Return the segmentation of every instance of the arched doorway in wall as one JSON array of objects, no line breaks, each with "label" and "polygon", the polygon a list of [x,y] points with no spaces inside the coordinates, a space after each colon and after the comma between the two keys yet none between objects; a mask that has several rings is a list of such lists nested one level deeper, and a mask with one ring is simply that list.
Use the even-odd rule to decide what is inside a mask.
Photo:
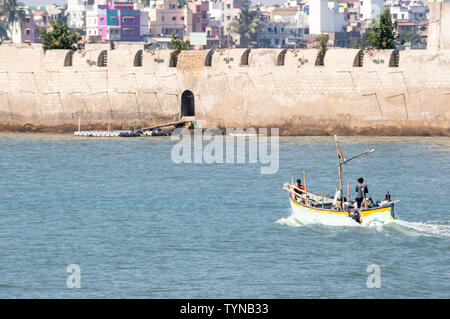
[{"label": "arched doorway in wall", "polygon": [[189,116],[195,116],[195,106],[194,95],[191,90],[186,90],[182,93],[181,100],[181,115],[182,117]]}]

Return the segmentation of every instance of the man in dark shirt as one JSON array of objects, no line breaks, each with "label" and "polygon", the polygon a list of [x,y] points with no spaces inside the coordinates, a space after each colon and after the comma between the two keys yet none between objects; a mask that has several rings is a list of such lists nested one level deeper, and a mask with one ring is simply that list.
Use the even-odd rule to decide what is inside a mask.
[{"label": "man in dark shirt", "polygon": [[368,192],[368,190],[367,185],[363,184],[364,180],[362,177],[358,179],[358,184],[356,185],[356,189],[357,195],[355,199],[359,208],[361,208],[361,204],[363,200]]}]

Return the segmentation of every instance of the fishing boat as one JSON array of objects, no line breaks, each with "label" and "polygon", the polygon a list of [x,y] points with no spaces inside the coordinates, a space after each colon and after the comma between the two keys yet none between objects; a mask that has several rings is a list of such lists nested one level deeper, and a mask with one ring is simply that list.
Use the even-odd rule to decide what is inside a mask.
[{"label": "fishing boat", "polygon": [[308,191],[306,181],[306,173],[303,171],[304,185],[304,189],[299,188],[294,185],[293,177],[291,184],[287,183],[283,184],[283,189],[289,193],[289,198],[293,213],[292,217],[301,225],[314,224],[322,224],[332,226],[362,226],[367,227],[384,225],[393,222],[397,217],[394,208],[394,204],[400,201],[398,200],[394,201],[390,200],[379,203],[371,203],[366,199],[365,205],[360,208],[357,208],[356,202],[350,199],[349,185],[347,181],[347,199],[343,195],[343,186],[342,165],[347,163],[352,160],[371,153],[375,151],[374,149],[367,150],[358,155],[345,159],[339,147],[337,138],[335,135],[335,141],[338,154],[338,161],[337,165],[339,180],[339,187],[336,187],[336,192],[334,196],[325,195]]}]

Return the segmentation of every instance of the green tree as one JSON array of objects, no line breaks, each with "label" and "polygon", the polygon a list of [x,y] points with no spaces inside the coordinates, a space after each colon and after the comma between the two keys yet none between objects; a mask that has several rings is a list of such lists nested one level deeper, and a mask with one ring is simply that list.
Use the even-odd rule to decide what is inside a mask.
[{"label": "green tree", "polygon": [[258,32],[262,31],[264,24],[259,17],[257,11],[253,11],[243,8],[245,9],[241,9],[239,16],[234,18],[232,22],[230,23],[231,33],[239,34],[241,38],[241,46],[247,47],[249,42],[254,39]]},{"label": "green tree", "polygon": [[10,31],[13,32],[15,27],[16,28],[19,26],[24,24],[25,22],[26,11],[24,9],[25,5],[21,2],[17,2],[17,0],[6,0],[0,8],[0,15],[4,21],[4,22]]},{"label": "green tree", "polygon": [[317,42],[316,48],[318,48],[318,52],[317,56],[316,65],[324,65],[324,59],[326,52],[328,48],[329,35],[327,34],[323,34],[323,33],[315,37],[315,41]]},{"label": "green tree", "polygon": [[178,38],[174,33],[171,33],[171,42],[170,42],[172,47],[176,53],[177,55],[183,50],[190,50],[190,40],[184,41]]},{"label": "green tree", "polygon": [[367,30],[363,40],[360,46],[362,48],[366,47],[370,47],[374,49],[395,49],[395,44],[398,38],[397,29],[397,21],[393,22],[390,16],[389,10],[386,10],[375,19],[373,19]]},{"label": "green tree", "polygon": [[76,44],[81,40],[81,36],[75,32],[69,32],[67,25],[61,21],[51,22],[52,27],[50,31],[42,30],[40,31],[40,35],[42,38],[42,43],[45,50],[50,49],[67,49],[76,50]]},{"label": "green tree", "polygon": [[316,47],[318,48],[318,55],[323,56],[325,56],[326,52],[326,51],[328,48],[329,35],[327,34],[323,34],[322,32],[322,34],[315,37],[315,40],[317,43]]},{"label": "green tree", "polygon": [[172,57],[170,62],[170,66],[176,66],[177,64],[178,56],[182,50],[190,50],[190,40],[184,41],[178,38],[174,33],[171,33],[171,46],[174,50],[171,54]]}]

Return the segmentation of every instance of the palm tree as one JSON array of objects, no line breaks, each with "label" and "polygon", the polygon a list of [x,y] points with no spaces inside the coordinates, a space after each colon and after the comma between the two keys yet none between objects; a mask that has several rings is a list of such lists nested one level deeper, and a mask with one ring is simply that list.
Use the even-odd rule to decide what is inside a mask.
[{"label": "palm tree", "polygon": [[239,16],[234,18],[230,25],[231,29],[231,33],[239,34],[241,38],[241,46],[248,46],[248,42],[255,37],[256,33],[262,31],[264,24],[258,16],[257,11],[251,11],[245,8],[241,10]]},{"label": "palm tree", "polygon": [[9,38],[8,37],[8,34],[6,25],[2,22],[4,21],[0,21],[0,43],[5,39]]},{"label": "palm tree", "polygon": [[5,22],[9,29],[12,35],[16,29],[25,23],[26,11],[23,9],[25,5],[21,2],[17,2],[17,0],[6,0],[4,4],[1,9],[0,13]]}]

